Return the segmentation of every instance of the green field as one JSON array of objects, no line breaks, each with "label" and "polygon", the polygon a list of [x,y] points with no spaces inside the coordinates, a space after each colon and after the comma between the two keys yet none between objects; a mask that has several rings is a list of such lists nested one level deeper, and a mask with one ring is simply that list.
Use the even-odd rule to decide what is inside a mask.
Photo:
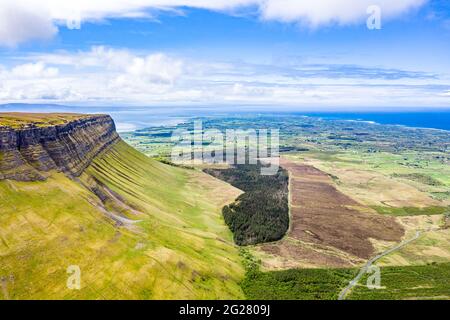
[{"label": "green field", "polygon": [[[355,268],[339,269],[294,269],[264,272],[260,271],[259,264],[246,250],[240,253],[244,258],[246,269],[246,278],[240,283],[248,299],[263,300],[336,300],[342,290],[356,275],[359,270]],[[354,289],[347,295],[346,299],[363,300],[380,300],[384,299],[393,300],[416,299],[450,299],[450,288],[449,284],[450,274],[450,263],[432,263],[428,265],[396,267],[380,267],[381,279],[380,289],[369,289],[366,285],[369,274],[364,275]]]},{"label": "green field", "polygon": [[[313,166],[328,174],[339,191],[355,200],[368,212],[394,216],[404,226],[408,236],[419,230],[428,230],[420,238],[404,248],[385,257],[380,261],[380,265],[396,266],[383,268],[382,282],[388,289],[373,291],[360,286],[348,297],[352,299],[375,299],[380,298],[402,299],[428,297],[449,299],[448,264],[450,257],[448,242],[450,229],[444,227],[444,216],[449,216],[450,196],[450,136],[449,132],[393,126],[285,115],[266,115],[268,116],[207,118],[202,119],[204,129],[214,128],[223,131],[228,129],[249,128],[280,129],[280,149],[283,157]],[[341,289],[351,280],[357,269],[296,269],[262,272],[257,267],[250,270],[241,285],[247,297],[251,299],[336,299]],[[191,122],[172,127],[158,127],[145,129],[122,135],[130,144],[150,156],[168,157],[173,144],[170,139],[172,130],[181,128],[189,130],[192,126]],[[384,251],[394,244],[376,243],[377,250]],[[405,273],[405,277],[396,282],[396,273]],[[278,264],[277,256],[273,255],[274,266]]]},{"label": "green field", "polygon": [[[280,129],[280,151],[285,156],[307,161],[334,177],[337,184],[342,187],[341,191],[357,197],[356,200],[370,206],[385,207],[385,212],[389,207],[400,208],[410,208],[403,211],[413,212],[415,208],[421,209],[425,208],[446,207],[450,205],[450,132],[385,125],[377,125],[361,122],[351,122],[280,114],[245,117],[234,116],[215,118],[201,118],[204,130],[215,129],[221,131],[244,128],[263,129]],[[189,122],[173,126],[149,128],[122,134],[125,140],[140,151],[150,156],[169,157],[173,145],[170,132],[177,129],[193,130],[193,123]],[[208,146],[203,147],[208,151]]]},{"label": "green field", "polygon": [[[242,283],[242,287],[248,299],[263,300],[336,300],[341,291],[356,274],[357,269],[289,269],[291,270],[264,272],[254,271],[247,274],[246,278]],[[450,299],[450,287],[448,282],[450,278],[450,263],[434,264],[420,266],[394,267],[381,267],[381,289],[370,289],[365,285],[368,275],[364,276],[346,298],[352,300],[395,300],[418,299]]]},{"label": "green field", "polygon": [[241,285],[248,299],[255,300],[336,300],[341,289],[344,288],[354,275],[355,270],[349,269],[289,269],[289,270],[265,272],[257,272],[249,273]]},{"label": "green field", "polygon": [[419,266],[395,267],[381,267],[381,289],[370,289],[363,285],[367,280],[367,276],[362,278],[359,285],[354,288],[348,298],[356,300],[360,299],[369,300],[384,300],[413,299],[450,299],[450,263],[444,263],[440,264],[431,264]]},{"label": "green field", "polygon": [[372,208],[376,210],[378,213],[383,214],[398,216],[403,216],[426,215],[442,215],[448,212],[450,212],[450,208],[442,207],[427,207],[423,208],[411,207],[403,207],[399,208],[391,207],[383,207],[373,206]]}]

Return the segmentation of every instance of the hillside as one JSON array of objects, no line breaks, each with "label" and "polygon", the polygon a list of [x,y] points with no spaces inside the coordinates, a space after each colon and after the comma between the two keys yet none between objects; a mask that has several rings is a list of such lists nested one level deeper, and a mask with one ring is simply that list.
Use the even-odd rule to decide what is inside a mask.
[{"label": "hillside", "polygon": [[[201,172],[172,167],[150,159],[130,147],[117,136],[112,123],[103,116],[71,119],[67,122],[32,129],[40,137],[33,146],[62,145],[72,152],[70,156],[57,158],[64,153],[41,147],[56,166],[40,166],[40,160],[29,162],[23,152],[25,143],[5,144],[5,140],[1,140],[0,195],[0,264],[1,286],[0,299],[210,299],[243,298],[243,294],[238,284],[244,273],[236,247],[232,244],[232,237],[221,217],[220,209],[239,195],[240,191]],[[80,266],[81,273],[81,290],[67,289],[67,268],[72,265]],[[24,162],[19,166],[5,169],[5,150]],[[31,130],[27,128],[7,128],[8,136],[24,136],[18,130]],[[34,179],[22,174],[24,167],[36,174]],[[49,130],[63,134],[50,136],[41,134]]]}]

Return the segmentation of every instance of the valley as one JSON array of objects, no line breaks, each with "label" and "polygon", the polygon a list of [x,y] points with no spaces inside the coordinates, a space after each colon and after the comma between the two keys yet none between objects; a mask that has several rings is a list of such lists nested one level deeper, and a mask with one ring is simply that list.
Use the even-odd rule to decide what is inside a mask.
[{"label": "valley", "polygon": [[[177,128],[189,128],[189,123],[168,127],[151,128],[117,135],[113,120],[105,115],[52,114],[47,117],[37,114],[0,114],[0,255],[1,299],[336,299],[365,263],[383,252],[389,252],[374,263],[381,268],[381,288],[374,291],[366,288],[367,274],[345,295],[349,299],[440,299],[449,297],[448,286],[444,281],[450,259],[449,207],[450,177],[448,166],[449,134],[442,131],[431,134],[426,130],[332,121],[308,118],[280,117],[203,119],[206,128],[232,129],[253,126],[257,128],[280,128],[280,170],[273,176],[260,176],[261,164],[232,166],[218,163],[173,164],[169,156],[172,145],[171,132]],[[75,265],[81,270],[81,289],[73,290],[67,286],[67,269]],[[346,144],[337,143],[337,133],[346,131]],[[406,245],[390,251],[406,239],[413,239]],[[208,151],[213,146],[206,144],[201,147]],[[399,281],[395,281],[397,272],[402,273]]]},{"label": "valley", "polygon": [[[415,297],[429,299],[447,297],[448,284],[434,288],[439,278],[433,271],[434,266],[447,270],[449,259],[449,229],[445,226],[450,210],[450,180],[449,161],[450,135],[447,131],[410,128],[353,121],[325,120],[318,118],[275,115],[271,116],[235,116],[216,118],[201,118],[205,130],[211,128],[222,130],[241,128],[280,128],[281,167],[289,172],[290,227],[286,235],[279,241],[246,246],[244,255],[252,262],[246,264],[247,275],[242,285],[247,297],[258,299],[337,299],[340,292],[356,275],[360,267],[369,259],[396,246],[420,232],[420,237],[376,261],[377,265],[387,272],[401,266],[407,274],[420,266],[421,273],[430,270],[430,277],[426,284],[432,288],[424,293],[414,286],[420,279],[396,283],[395,293],[387,293],[394,284],[389,282],[386,287],[375,292],[360,289],[367,277],[348,295],[349,299],[393,298],[398,299]],[[176,128],[189,129],[192,123],[188,122],[172,127],[149,128],[122,135],[129,143],[148,155],[165,159],[171,147],[170,132]],[[211,147],[206,144],[202,147],[207,150]],[[319,285],[315,279],[321,279]]]}]

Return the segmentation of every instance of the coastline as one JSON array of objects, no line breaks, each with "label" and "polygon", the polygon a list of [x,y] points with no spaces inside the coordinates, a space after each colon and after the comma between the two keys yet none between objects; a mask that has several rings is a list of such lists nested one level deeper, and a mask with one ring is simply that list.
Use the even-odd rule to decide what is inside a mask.
[{"label": "coastline", "polygon": [[40,108],[40,112],[61,112],[86,113],[98,113],[109,114],[114,120],[120,133],[134,132],[142,129],[160,127],[182,124],[198,117],[207,117],[222,118],[234,116],[290,116],[319,118],[325,120],[357,122],[372,124],[399,126],[407,128],[424,129],[450,132],[450,109],[435,110],[435,109],[415,111],[407,110],[399,112],[394,112],[383,110],[378,111],[354,112],[325,111],[321,112],[281,110],[266,110],[257,112],[244,108],[239,111],[232,110],[237,108],[226,107],[222,108],[214,107],[197,108],[187,107],[186,109],[178,107],[83,107],[56,105],[45,107],[32,104],[28,105],[0,105],[0,112],[34,112]]}]

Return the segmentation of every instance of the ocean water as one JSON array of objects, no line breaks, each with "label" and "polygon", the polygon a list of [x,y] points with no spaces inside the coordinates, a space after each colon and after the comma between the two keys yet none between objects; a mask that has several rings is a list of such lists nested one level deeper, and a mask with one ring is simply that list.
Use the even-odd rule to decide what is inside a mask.
[{"label": "ocean water", "polygon": [[349,120],[360,121],[368,121],[383,124],[402,125],[412,127],[429,128],[446,130],[450,131],[450,109],[442,110],[420,111],[390,112],[310,112],[280,111],[275,108],[264,107],[264,109],[253,107],[227,107],[223,108],[219,107],[79,107],[52,105],[9,104],[11,105],[0,105],[0,112],[20,111],[21,112],[65,112],[88,113],[101,113],[110,114],[115,121],[118,132],[132,131],[148,127],[158,126],[175,125],[186,121],[195,117],[220,117],[244,115],[295,115],[297,116],[302,115],[327,119]]},{"label": "ocean water", "polygon": [[426,128],[441,129],[450,131],[450,110],[446,110],[442,111],[434,111],[426,112],[422,111],[418,112],[374,112],[366,113],[362,112],[354,113],[347,113],[343,112],[339,113],[297,113],[295,114],[319,117],[326,119],[351,120],[360,121],[367,121],[381,124],[402,125],[410,127]]}]

